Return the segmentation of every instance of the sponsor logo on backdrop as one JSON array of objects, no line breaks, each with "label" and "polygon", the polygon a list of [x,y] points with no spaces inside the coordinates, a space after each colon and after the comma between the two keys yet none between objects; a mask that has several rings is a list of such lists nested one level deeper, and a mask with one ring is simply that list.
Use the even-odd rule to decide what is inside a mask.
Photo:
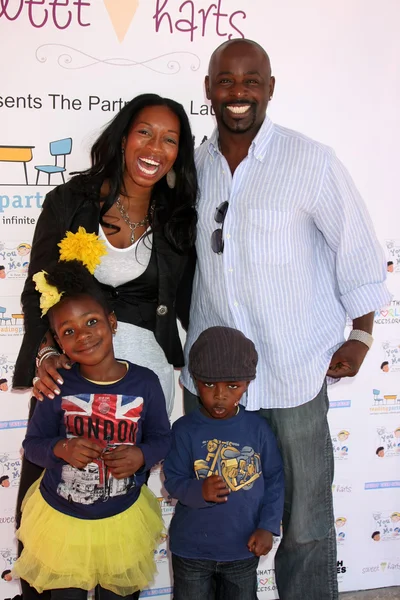
[{"label": "sponsor logo on backdrop", "polygon": [[386,489],[399,488],[400,486],[400,480],[386,480],[388,481],[384,481],[366,482],[364,485],[364,489],[367,490]]},{"label": "sponsor logo on backdrop", "polygon": [[337,495],[350,494],[353,492],[353,487],[352,483],[343,481],[341,482],[335,482],[332,486],[332,491],[333,495]]},{"label": "sponsor logo on backdrop", "polygon": [[[155,33],[168,33],[183,36],[192,41],[215,32],[220,38],[245,37],[241,28],[247,15],[243,10],[230,10],[228,0],[219,0],[215,2],[194,0],[183,2],[175,0],[152,0],[152,19]],[[57,0],[0,0],[0,19],[18,23],[21,19],[29,22],[31,26],[37,29],[43,27],[61,30],[67,29],[71,26],[89,27],[94,26],[98,20],[99,2],[91,0]],[[103,0],[111,24],[119,41],[123,41],[141,3],[144,5],[144,1],[134,0]],[[151,0],[145,0],[148,7]]]},{"label": "sponsor logo on backdrop", "polygon": [[394,393],[390,390],[386,390],[383,393],[379,388],[374,388],[372,391],[373,399],[369,411],[371,415],[373,414],[378,415],[387,414],[400,413],[400,395]]},{"label": "sponsor logo on backdrop", "polygon": [[162,516],[170,516],[174,514],[176,501],[169,496],[165,497],[161,496],[162,497],[158,497],[159,504],[162,512]]},{"label": "sponsor logo on backdrop", "polygon": [[170,587],[156,588],[149,589],[143,590],[140,594],[140,598],[156,597],[158,596],[167,595],[171,595],[173,592],[173,588],[171,585]]},{"label": "sponsor logo on backdrop", "polygon": [[[36,146],[10,145],[0,145],[0,178],[9,177],[10,168],[7,163],[14,163],[18,165],[18,179],[15,181],[0,181],[4,185],[31,185],[52,186],[65,182],[65,177],[64,175],[67,171],[67,157],[71,154],[72,148],[72,138],[62,138],[53,140],[49,142],[48,153],[45,164],[41,161],[35,160],[35,150]],[[35,195],[24,195],[24,203],[14,195],[11,203],[9,196],[0,196],[0,212],[9,207],[16,208],[30,208],[34,205],[36,199],[36,207],[40,208],[38,201],[42,200],[39,193]],[[30,165],[29,175],[28,172],[27,163],[33,162],[33,169]],[[0,97],[0,106],[5,101]],[[1,163],[6,163],[5,167],[1,168]]]},{"label": "sponsor logo on backdrop", "polygon": [[0,355],[0,393],[9,391],[11,387],[12,378],[14,370],[15,364],[15,360],[4,354]]},{"label": "sponsor logo on backdrop", "polygon": [[[197,42],[206,36],[215,35],[222,41],[245,36],[243,28],[247,15],[238,1],[238,10],[234,10],[229,0],[219,0],[215,2],[200,0],[190,0],[183,2],[175,0],[153,0],[150,16],[147,11],[151,0],[129,0],[102,0],[111,25],[119,42],[123,42],[132,22],[139,14],[143,20],[145,14],[155,35],[160,34],[168,39],[172,37]],[[0,21],[8,22],[10,27],[23,20],[36,29],[65,30],[72,26],[85,28],[98,26],[104,9],[97,0],[53,0],[0,0]],[[94,56],[94,52],[87,52],[66,44],[44,43],[36,49],[36,59],[43,64],[54,64],[61,68],[70,70],[87,68],[100,63],[111,67],[122,68],[141,66],[155,72],[167,75],[174,75],[184,67],[196,72],[200,67],[200,59],[195,53],[186,51],[177,51],[166,53],[139,61],[135,58]],[[31,108],[41,108],[41,98],[28,98]],[[6,104],[14,98],[5,97]],[[0,108],[4,99],[0,97]]]},{"label": "sponsor logo on backdrop", "polygon": [[400,341],[386,341],[382,343],[383,355],[383,361],[380,366],[380,368],[383,373],[394,372],[400,372]]},{"label": "sponsor logo on backdrop", "polygon": [[374,318],[375,324],[382,325],[400,323],[400,301],[393,299],[390,303],[381,309],[376,311]]},{"label": "sponsor logo on backdrop", "polygon": [[21,420],[4,421],[0,421],[0,430],[9,429],[23,428],[23,429],[27,427],[28,420],[27,422],[26,418]]},{"label": "sponsor logo on backdrop", "polygon": [[164,546],[163,547],[159,547],[155,550],[154,551],[154,559],[157,564],[162,563],[168,562],[169,558],[169,553],[168,549]]},{"label": "sponsor logo on backdrop", "polygon": [[343,516],[340,516],[335,519],[336,535],[336,537],[337,545],[342,547],[346,540],[347,534],[346,528],[347,524],[347,518]]},{"label": "sponsor logo on backdrop", "polygon": [[372,514],[372,525],[373,531],[371,535],[371,540],[375,542],[400,541],[400,511],[377,511]]},{"label": "sponsor logo on backdrop", "polygon": [[392,559],[390,560],[384,560],[380,562],[371,565],[365,566],[361,568],[361,572],[363,575],[371,573],[377,573],[379,572],[383,573],[394,570],[400,570],[400,559]]},{"label": "sponsor logo on backdrop", "polygon": [[386,245],[388,258],[387,265],[387,269],[388,273],[400,273],[400,239],[394,239],[390,240],[386,240],[385,245]]},{"label": "sponsor logo on backdrop", "polygon": [[330,401],[329,405],[330,407],[330,409],[341,408],[350,408],[351,406],[351,400],[349,399],[347,400],[342,400]]},{"label": "sponsor logo on backdrop", "polygon": [[4,571],[11,570],[14,563],[17,557],[15,548],[6,547],[1,549],[0,550],[0,563],[3,567],[1,575],[4,581],[11,581],[12,577],[7,577],[4,575]]},{"label": "sponsor logo on backdrop", "polygon": [[13,487],[17,487],[19,483],[22,460],[18,452],[6,452],[4,453],[0,453],[0,487],[6,490]]},{"label": "sponsor logo on backdrop", "polygon": [[400,423],[399,426],[394,429],[383,426],[377,427],[376,448],[375,454],[379,459],[395,457],[400,457]]},{"label": "sponsor logo on backdrop", "polygon": [[[26,194],[22,192],[18,194],[8,195],[4,194],[0,196],[0,213],[4,213],[6,209],[22,210],[31,209],[40,209],[44,200],[44,196],[39,192],[34,195]],[[15,216],[9,217],[2,215],[1,223],[4,225],[13,225],[17,226],[22,225],[35,225],[36,219],[29,216]]]},{"label": "sponsor logo on backdrop", "polygon": [[257,577],[258,587],[257,591],[260,593],[264,592],[268,592],[277,590],[275,578],[275,569],[257,569]]},{"label": "sponsor logo on backdrop", "polygon": [[338,560],[337,563],[337,579],[339,584],[342,583],[345,578],[345,574],[347,573],[347,567],[343,560]]},{"label": "sponsor logo on backdrop", "polygon": [[350,445],[349,441],[350,433],[348,429],[341,429],[332,434],[332,444],[334,453],[334,457],[336,461],[347,461],[349,457],[349,449]]},{"label": "sponsor logo on backdrop", "polygon": [[21,336],[23,333],[23,316],[19,302],[19,298],[14,300],[8,297],[0,298],[0,337],[10,337]]},{"label": "sponsor logo on backdrop", "polygon": [[157,463],[151,468],[150,475],[160,477],[160,476],[162,473],[162,463]]},{"label": "sponsor logo on backdrop", "polygon": [[24,241],[20,242],[11,242],[0,241],[0,286],[2,279],[26,279],[29,264],[31,248],[30,244]]}]

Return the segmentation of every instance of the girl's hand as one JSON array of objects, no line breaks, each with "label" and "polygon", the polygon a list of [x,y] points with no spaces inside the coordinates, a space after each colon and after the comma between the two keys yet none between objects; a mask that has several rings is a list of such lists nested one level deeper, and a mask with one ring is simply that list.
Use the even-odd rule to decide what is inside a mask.
[{"label": "girl's hand", "polygon": [[144,455],[139,447],[130,445],[122,444],[113,449],[109,450],[103,454],[103,458],[104,462],[109,469],[112,475],[117,479],[121,479],[129,477],[135,474],[145,463]]},{"label": "girl's hand", "polygon": [[60,355],[51,355],[47,358],[44,358],[40,366],[37,370],[37,378],[34,377],[33,394],[37,400],[42,401],[46,395],[49,399],[54,399],[55,394],[60,395],[60,390],[58,386],[64,383],[57,369],[63,368],[70,369],[73,365],[65,354]]},{"label": "girl's hand", "polygon": [[95,443],[83,438],[70,438],[68,439],[60,440],[54,447],[53,451],[55,455],[71,465],[72,466],[80,469],[85,467],[85,466],[101,456],[103,450],[102,447]]}]

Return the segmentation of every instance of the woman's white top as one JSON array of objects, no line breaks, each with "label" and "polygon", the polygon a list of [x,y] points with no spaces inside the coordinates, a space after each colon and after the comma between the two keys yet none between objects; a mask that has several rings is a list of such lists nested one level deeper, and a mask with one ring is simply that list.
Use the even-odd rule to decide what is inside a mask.
[{"label": "woman's white top", "polygon": [[[170,417],[173,408],[174,396],[174,368],[167,360],[163,350],[156,340],[153,332],[144,328],[136,326],[132,324],[119,321],[116,335],[114,337],[114,350],[116,358],[123,359],[148,368],[154,371],[158,376],[165,396],[167,412]],[[107,254],[102,257],[100,265],[96,269],[94,275],[99,282],[113,287],[117,287],[135,279],[144,273],[150,261],[152,246],[152,234],[140,238],[133,244],[127,248],[120,249],[111,245],[100,225],[99,230],[99,238],[105,241],[107,248]]]}]

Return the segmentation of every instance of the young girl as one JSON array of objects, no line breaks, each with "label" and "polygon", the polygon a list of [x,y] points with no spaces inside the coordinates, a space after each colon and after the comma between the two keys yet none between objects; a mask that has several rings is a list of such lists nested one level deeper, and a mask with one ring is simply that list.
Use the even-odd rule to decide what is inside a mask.
[{"label": "young girl", "polygon": [[51,599],[75,600],[86,599],[88,590],[98,586],[98,596],[101,600],[119,598],[137,599],[140,590],[147,586],[155,572],[153,556],[164,528],[157,500],[144,484],[147,470],[166,456],[170,443],[170,430],[163,393],[157,376],[149,369],[115,359],[112,342],[117,326],[115,314],[109,311],[101,292],[90,273],[80,261],[60,261],[51,272],[34,275],[37,288],[41,293],[42,313],[48,312],[50,326],[60,347],[74,364],[71,370],[62,370],[63,383],[61,395],[37,404],[23,443],[26,459],[46,468],[43,478],[32,486],[25,497],[21,525],[17,534],[24,547],[22,554],[15,564],[13,572],[39,591],[51,590]]}]

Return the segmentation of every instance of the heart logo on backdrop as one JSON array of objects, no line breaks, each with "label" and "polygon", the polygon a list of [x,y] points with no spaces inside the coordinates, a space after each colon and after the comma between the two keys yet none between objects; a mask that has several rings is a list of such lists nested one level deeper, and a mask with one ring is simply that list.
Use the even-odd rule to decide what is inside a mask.
[{"label": "heart logo on backdrop", "polygon": [[387,564],[387,562],[381,562],[380,565],[382,573],[384,571],[385,571]]},{"label": "heart logo on backdrop", "polygon": [[382,317],[386,317],[388,314],[388,310],[381,310],[380,313]]},{"label": "heart logo on backdrop", "polygon": [[139,0],[103,0],[105,6],[107,10],[114,29],[119,41],[122,42],[126,34],[138,7]]}]

